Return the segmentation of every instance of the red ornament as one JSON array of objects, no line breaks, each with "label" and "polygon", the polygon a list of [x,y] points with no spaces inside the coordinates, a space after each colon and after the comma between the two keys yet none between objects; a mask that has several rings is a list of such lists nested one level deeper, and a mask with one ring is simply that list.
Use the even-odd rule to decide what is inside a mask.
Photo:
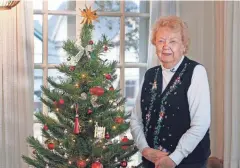
[{"label": "red ornament", "polygon": [[109,80],[111,79],[111,75],[109,74],[105,74],[105,78]]},{"label": "red ornament", "polygon": [[64,104],[64,100],[62,99],[60,99],[59,102],[60,105],[63,105]]},{"label": "red ornament", "polygon": [[37,153],[36,149],[35,151],[34,149],[32,153],[35,155]]},{"label": "red ornament", "polygon": [[121,167],[127,167],[127,161],[123,160],[121,163]]},{"label": "red ornament", "polygon": [[88,114],[92,114],[93,110],[92,112],[92,109],[89,108],[88,110]]},{"label": "red ornament", "polygon": [[74,71],[75,70],[75,66],[70,66],[69,69],[70,71]]},{"label": "red ornament", "polygon": [[49,150],[53,150],[55,147],[54,143],[50,142],[49,144],[48,142],[48,148]]},{"label": "red ornament", "polygon": [[108,49],[108,47],[106,45],[104,48],[104,51],[107,51]]},{"label": "red ornament", "polygon": [[117,117],[116,116],[115,121],[117,124],[122,124],[124,121],[125,120],[121,117]]},{"label": "red ornament", "polygon": [[94,95],[101,96],[104,94],[104,89],[98,86],[96,87],[90,88],[89,92],[90,90],[90,94]]},{"label": "red ornament", "polygon": [[78,160],[77,163],[77,167],[80,168],[85,168],[86,166],[86,161],[84,160]]},{"label": "red ornament", "polygon": [[103,168],[103,166],[99,161],[95,161],[97,162],[92,163],[91,168]]},{"label": "red ornament", "polygon": [[92,42],[94,41],[90,40],[89,43],[91,45],[94,43]]},{"label": "red ornament", "polygon": [[110,91],[114,91],[114,87],[111,86],[109,89]]},{"label": "red ornament", "polygon": [[48,126],[45,124],[43,128],[43,130],[47,131],[48,130]]},{"label": "red ornament", "polygon": [[79,134],[80,133],[79,122],[79,118],[78,113],[75,118],[74,129],[74,134]]},{"label": "red ornament", "polygon": [[[126,137],[128,136],[124,136],[124,137],[121,141],[121,142],[126,143],[130,140]],[[124,149],[124,150],[128,148],[128,146],[124,146],[123,144],[122,149]]]},{"label": "red ornament", "polygon": [[105,135],[105,139],[110,139],[110,134],[107,132]]}]

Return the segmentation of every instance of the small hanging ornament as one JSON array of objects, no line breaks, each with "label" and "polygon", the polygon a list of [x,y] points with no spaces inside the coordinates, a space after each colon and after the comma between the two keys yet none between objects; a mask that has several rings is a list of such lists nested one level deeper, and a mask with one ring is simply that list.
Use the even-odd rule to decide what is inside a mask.
[{"label": "small hanging ornament", "polygon": [[157,81],[155,79],[154,82],[152,86],[152,89],[155,90],[157,89]]},{"label": "small hanging ornament", "polygon": [[106,46],[104,46],[104,51],[108,51],[108,47]]},{"label": "small hanging ornament", "polygon": [[112,79],[111,78],[111,75],[109,74],[105,74],[105,78],[108,80]]},{"label": "small hanging ornament", "polygon": [[118,158],[116,156],[114,162],[117,163],[118,162]]},{"label": "small hanging ornament", "polygon": [[69,57],[68,56],[67,61],[70,61],[71,59],[71,57]]},{"label": "small hanging ornament", "polygon": [[79,134],[80,133],[80,129],[79,126],[80,128],[79,122],[78,109],[78,104],[76,104],[75,107],[76,113],[74,125],[74,134]]},{"label": "small hanging ornament", "polygon": [[107,132],[105,135],[105,139],[110,139],[110,134]]},{"label": "small hanging ornament", "polygon": [[98,100],[98,96],[94,95],[91,96],[91,101],[96,102]]},{"label": "small hanging ornament", "polygon": [[[126,143],[130,140],[126,137],[128,136],[124,136],[124,137],[121,141],[121,142]],[[123,144],[122,149],[124,149],[124,150],[128,148],[128,146],[124,145]]]},{"label": "small hanging ornament", "polygon": [[59,102],[60,105],[63,105],[64,103],[64,99],[60,99]]},{"label": "small hanging ornament", "polygon": [[119,116],[115,118],[115,122],[118,124],[122,124],[124,121],[125,120],[121,117]]},{"label": "small hanging ornament", "polygon": [[45,124],[43,127],[44,132],[45,131],[48,131],[48,126]]},{"label": "small hanging ornament", "polygon": [[69,69],[70,71],[74,71],[75,70],[75,66],[70,66]]},{"label": "small hanging ornament", "polygon": [[100,105],[96,102],[98,98],[98,96],[94,95],[92,95],[91,98],[91,103],[94,108],[95,108],[102,106]]},{"label": "small hanging ornament", "polygon": [[48,148],[49,150],[53,150],[55,147],[55,145],[52,141],[48,143]]},{"label": "small hanging ornament", "polygon": [[114,91],[114,87],[112,85],[110,88],[109,86],[109,91]]},{"label": "small hanging ornament", "polygon": [[37,151],[35,150],[34,149],[32,153],[35,155],[36,155]]},{"label": "small hanging ornament", "polygon": [[91,39],[89,42],[89,45],[93,45],[93,41]]},{"label": "small hanging ornament", "polygon": [[81,93],[80,98],[80,99],[85,100],[87,100],[87,95],[85,92]]},{"label": "small hanging ornament", "polygon": [[89,92],[90,90],[90,94],[98,96],[102,96],[104,93],[104,89],[99,86],[95,86],[97,87],[90,88]]},{"label": "small hanging ornament", "polygon": [[101,139],[105,138],[105,132],[106,128],[104,127],[100,127],[98,126],[98,122],[96,122],[95,126],[94,137],[97,138]]},{"label": "small hanging ornament", "polygon": [[121,161],[121,167],[123,167],[123,168],[127,167],[127,162],[128,161],[125,160]]},{"label": "small hanging ornament", "polygon": [[103,168],[103,166],[99,161],[95,161],[97,162],[92,163],[91,168]]},{"label": "small hanging ornament", "polygon": [[48,164],[46,164],[45,168],[49,168]]},{"label": "small hanging ornament", "polygon": [[83,73],[82,75],[81,73],[81,78],[84,79],[88,78],[87,77],[87,74]]},{"label": "small hanging ornament", "polygon": [[95,108],[97,108],[101,106],[102,105],[100,105],[97,103],[93,101],[91,101],[92,106]]},{"label": "small hanging ornament", "polygon": [[80,88],[80,84],[77,82],[76,84],[75,82],[75,86],[74,84],[75,88]]},{"label": "small hanging ornament", "polygon": [[86,166],[86,161],[84,160],[78,160],[77,163],[77,167],[80,168],[85,168]]},{"label": "small hanging ornament", "polygon": [[74,128],[74,134],[79,134],[80,133],[79,124],[79,117],[77,113],[75,117]]},{"label": "small hanging ornament", "polygon": [[89,115],[93,113],[91,112],[93,112],[91,108],[89,108],[87,114],[89,114]]},{"label": "small hanging ornament", "polygon": [[114,124],[112,127],[113,130],[116,130],[117,128]]}]

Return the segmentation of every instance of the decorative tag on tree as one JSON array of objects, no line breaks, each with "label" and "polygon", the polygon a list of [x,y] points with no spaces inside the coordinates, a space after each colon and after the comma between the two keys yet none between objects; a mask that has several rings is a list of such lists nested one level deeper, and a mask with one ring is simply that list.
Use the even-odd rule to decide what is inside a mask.
[{"label": "decorative tag on tree", "polygon": [[96,122],[95,126],[94,137],[97,138],[101,139],[105,138],[105,132],[106,128],[104,127],[100,127],[98,126],[98,122]]}]

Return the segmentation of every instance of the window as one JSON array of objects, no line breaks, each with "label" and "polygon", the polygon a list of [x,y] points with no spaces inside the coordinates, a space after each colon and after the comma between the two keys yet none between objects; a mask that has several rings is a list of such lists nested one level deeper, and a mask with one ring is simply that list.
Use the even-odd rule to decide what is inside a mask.
[{"label": "window", "polygon": [[[126,110],[130,111],[133,107],[137,92],[138,94],[139,85],[146,70],[147,64],[147,54],[149,27],[149,1],[136,0],[126,1],[117,1],[113,0],[105,1],[98,1],[90,0],[80,1],[60,0],[56,1],[38,0],[33,0],[34,10],[34,93],[34,113],[41,112],[47,114],[48,112],[48,108],[40,102],[39,97],[41,94],[40,86],[43,85],[47,86],[47,76],[59,76],[59,75],[54,67],[67,60],[67,58],[61,47],[62,47],[63,41],[69,39],[77,39],[79,36],[81,28],[80,22],[81,18],[79,9],[83,9],[86,5],[98,10],[98,22],[94,22],[95,26],[95,30],[93,33],[93,41],[98,40],[101,36],[101,34],[105,34],[113,43],[113,48],[104,55],[102,57],[110,61],[114,60],[118,61],[118,68],[117,70],[118,78],[114,84],[114,88],[120,88],[127,101],[126,106]],[[34,133],[41,141],[40,126],[35,120],[34,127]]]},{"label": "window", "polygon": [[129,98],[134,98],[135,96],[136,81],[134,80],[127,80],[125,84],[125,96]]}]

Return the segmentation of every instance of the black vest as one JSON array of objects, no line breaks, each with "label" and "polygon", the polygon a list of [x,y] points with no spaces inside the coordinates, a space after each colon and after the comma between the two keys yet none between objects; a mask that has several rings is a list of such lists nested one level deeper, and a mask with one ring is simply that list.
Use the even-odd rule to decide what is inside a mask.
[{"label": "black vest", "polygon": [[[188,100],[187,95],[188,89],[191,83],[192,74],[195,67],[198,63],[189,59],[186,56],[175,73],[166,88],[162,94],[162,72],[161,65],[150,69],[146,72],[141,95],[141,107],[143,120],[144,130],[145,135],[149,146],[152,148],[158,149],[172,153],[175,149],[181,137],[190,127],[190,114]],[[205,161],[209,157],[210,153],[210,145],[209,130],[197,146],[191,154],[180,163],[182,164],[195,163]]]}]

